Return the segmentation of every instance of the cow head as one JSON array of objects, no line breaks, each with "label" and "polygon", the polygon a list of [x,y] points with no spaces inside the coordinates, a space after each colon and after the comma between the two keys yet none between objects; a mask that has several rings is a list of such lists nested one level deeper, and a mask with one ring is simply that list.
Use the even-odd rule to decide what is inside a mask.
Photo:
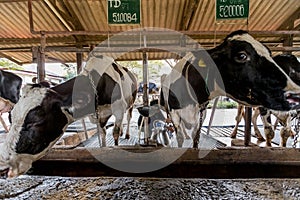
[{"label": "cow head", "polygon": [[276,110],[287,110],[291,109],[288,99],[289,93],[295,93],[299,94],[300,89],[276,63],[272,58],[268,48],[256,40],[245,31],[236,31],[226,37],[223,43],[215,48],[208,51],[215,63],[222,77],[226,92],[226,94],[241,103],[247,105],[257,105]]},{"label": "cow head", "polygon": [[283,55],[278,55],[273,58],[274,60],[284,71],[297,85],[300,85],[300,63],[297,58],[293,55],[289,54],[281,54]]},{"label": "cow head", "polygon": [[[28,85],[23,88],[22,96],[12,110],[12,124],[9,132],[5,140],[0,143],[0,174],[4,177],[15,177],[28,171],[31,167],[32,163],[46,154],[46,153],[62,135],[69,124],[74,121],[74,118],[79,118],[91,113],[95,112],[95,95],[89,79],[85,76],[80,75],[52,88],[47,88],[40,84]],[[99,78],[95,72],[92,79]],[[74,87],[80,91],[73,92]]]},{"label": "cow head", "polygon": [[2,97],[12,102],[12,103],[16,103],[18,100],[20,96],[20,91],[22,84],[22,79],[18,76],[12,73],[0,70],[0,97]]},{"label": "cow head", "polygon": [[63,108],[63,97],[56,92],[48,88],[40,87],[36,87],[37,85],[33,86],[28,86],[23,89],[23,93],[18,103],[14,107],[12,111],[12,124],[9,132],[4,140],[0,144],[0,172],[5,175],[6,174],[10,177],[14,177],[24,173],[31,167],[32,162],[38,159],[45,154],[48,149],[57,141],[64,132],[69,120],[67,112]]}]

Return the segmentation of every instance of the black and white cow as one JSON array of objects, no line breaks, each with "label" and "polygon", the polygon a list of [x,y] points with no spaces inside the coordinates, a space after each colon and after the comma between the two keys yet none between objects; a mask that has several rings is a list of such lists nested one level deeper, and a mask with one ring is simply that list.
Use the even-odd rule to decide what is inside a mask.
[{"label": "black and white cow", "polygon": [[16,103],[19,100],[21,87],[22,85],[22,78],[13,73],[1,70],[0,71],[0,97],[1,97],[12,102],[12,103]]},{"label": "black and white cow", "polygon": [[137,89],[137,82],[135,76],[125,68],[121,67],[108,57],[101,56],[99,57],[91,57],[86,64],[85,71],[78,76],[66,82],[51,88],[27,86],[23,89],[23,93],[19,101],[14,107],[12,114],[13,118],[11,128],[5,140],[0,146],[0,170],[4,170],[5,174],[9,177],[14,177],[24,173],[31,167],[32,162],[44,156],[47,152],[62,135],[67,126],[76,119],[81,118],[98,110],[98,119],[105,134],[105,125],[110,117],[114,115],[116,119],[113,134],[116,145],[122,129],[122,123],[124,114],[129,108],[128,115],[128,123],[127,134],[129,134],[129,121],[131,117],[132,107],[136,97]]},{"label": "black and white cow", "polygon": [[[199,113],[201,109],[205,109],[208,101],[220,95],[229,97],[245,105],[254,106],[262,106],[276,110],[288,110],[292,108],[288,100],[289,93],[300,93],[300,87],[292,81],[289,77],[275,62],[272,57],[268,48],[256,40],[248,33],[240,30],[232,33],[226,37],[222,44],[214,48],[207,51],[208,55],[201,51],[190,52],[179,62],[175,66],[169,75],[167,75],[162,83],[161,98],[161,103],[170,115],[177,131],[178,146],[182,146],[183,140],[183,136],[180,123],[191,124],[193,128],[193,147],[197,149],[199,141],[200,133]],[[214,69],[214,62],[216,66]]]},{"label": "black and white cow", "polygon": [[[291,125],[291,119],[292,117],[290,112],[283,112],[271,110],[263,107],[254,107],[253,110],[252,121],[255,135],[256,135],[259,141],[265,141],[264,137],[261,134],[258,128],[257,123],[257,118],[260,114],[264,127],[264,132],[267,140],[266,145],[271,147],[271,142],[274,137],[275,132],[271,123],[271,119],[270,117],[272,113],[283,126],[280,131],[281,139],[281,146],[286,147],[287,138],[294,135]],[[300,85],[300,63],[297,58],[293,55],[287,54],[278,55],[273,58],[274,60],[284,71],[297,85]],[[235,126],[231,135],[232,139],[236,137],[238,126],[244,114],[243,110],[245,106],[239,105],[238,107]]]},{"label": "black and white cow", "polygon": [[[9,114],[9,119],[11,122],[10,112],[13,107],[14,104],[19,100],[20,96],[20,92],[22,84],[22,78],[13,73],[1,70],[0,71],[0,114],[8,112]],[[5,132],[8,132],[8,128],[1,116],[0,115],[0,119],[1,123],[5,130]]]}]

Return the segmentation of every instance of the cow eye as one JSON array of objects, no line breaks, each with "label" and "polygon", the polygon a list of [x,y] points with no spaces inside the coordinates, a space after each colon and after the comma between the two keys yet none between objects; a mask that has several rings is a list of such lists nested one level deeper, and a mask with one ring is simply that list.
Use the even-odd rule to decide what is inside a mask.
[{"label": "cow eye", "polygon": [[238,53],[237,54],[234,59],[235,59],[235,61],[240,63],[244,63],[250,60],[250,58],[246,52],[242,51]]}]

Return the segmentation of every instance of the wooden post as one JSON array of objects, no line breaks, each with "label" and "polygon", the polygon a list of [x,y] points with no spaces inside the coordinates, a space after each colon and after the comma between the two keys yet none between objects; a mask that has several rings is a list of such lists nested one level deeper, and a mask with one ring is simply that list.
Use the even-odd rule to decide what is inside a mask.
[{"label": "wooden post", "polygon": [[[149,106],[149,102],[148,97],[149,93],[148,88],[148,57],[147,52],[143,51],[143,106]],[[145,117],[144,120],[144,135],[147,145],[149,141],[150,140],[148,140],[150,136],[148,129],[148,117]],[[150,114],[150,111],[149,112]]]},{"label": "wooden post", "polygon": [[[77,71],[77,76],[82,70],[82,65],[83,57],[83,53],[81,52],[77,52],[76,55]],[[88,139],[88,135],[86,126],[85,121],[84,117],[83,119],[82,117],[81,121],[84,131],[86,141]],[[77,46],[77,48],[82,48],[82,46]],[[99,146],[101,146],[101,144],[99,141]],[[98,134],[98,137],[100,137],[100,134]],[[98,121],[97,123],[99,123]]]},{"label": "wooden post", "polygon": [[[81,52],[77,52],[76,55],[77,69],[77,74],[79,74],[82,70],[83,55],[83,53]],[[82,49],[82,46],[78,46],[76,47]]]},{"label": "wooden post", "polygon": [[251,141],[251,125],[252,111],[252,107],[250,107],[246,106],[245,109],[245,129],[244,140],[244,144],[245,146],[249,146],[249,145]]},{"label": "wooden post", "polygon": [[46,41],[46,37],[43,33],[41,36],[41,46],[39,48],[37,54],[38,52],[37,61],[37,74],[38,82],[42,82],[41,81],[45,80],[46,73],[45,72],[45,53]]},{"label": "wooden post", "polygon": [[[291,35],[289,35],[285,37],[283,41],[283,47],[292,47],[293,45],[293,36]],[[285,51],[282,53],[287,54],[292,54],[292,51]]]}]

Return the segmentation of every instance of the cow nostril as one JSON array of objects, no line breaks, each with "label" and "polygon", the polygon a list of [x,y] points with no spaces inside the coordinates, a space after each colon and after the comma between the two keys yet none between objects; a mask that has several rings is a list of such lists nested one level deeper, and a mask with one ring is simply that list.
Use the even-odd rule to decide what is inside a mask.
[{"label": "cow nostril", "polygon": [[8,177],[9,168],[5,169],[0,171],[0,179],[7,179]]}]

